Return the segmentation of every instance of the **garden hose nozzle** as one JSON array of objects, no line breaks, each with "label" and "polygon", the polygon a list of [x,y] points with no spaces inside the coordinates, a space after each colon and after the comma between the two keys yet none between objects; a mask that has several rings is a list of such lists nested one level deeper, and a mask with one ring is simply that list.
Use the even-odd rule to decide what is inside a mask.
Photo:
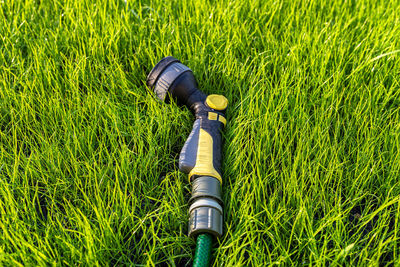
[{"label": "garden hose nozzle", "polygon": [[229,101],[224,96],[212,94],[208,96],[198,89],[197,83],[191,70],[174,57],[165,57],[153,68],[147,78],[147,85],[154,90],[158,98],[168,103],[172,100],[191,109],[196,118],[191,132],[182,149],[179,159],[179,169],[188,175],[189,180],[192,184],[192,196],[190,200],[189,218],[189,236],[193,237],[207,233],[217,238],[222,235],[223,215],[221,192],[222,177],[221,174],[221,150],[222,146],[221,131],[226,123],[225,112]]}]

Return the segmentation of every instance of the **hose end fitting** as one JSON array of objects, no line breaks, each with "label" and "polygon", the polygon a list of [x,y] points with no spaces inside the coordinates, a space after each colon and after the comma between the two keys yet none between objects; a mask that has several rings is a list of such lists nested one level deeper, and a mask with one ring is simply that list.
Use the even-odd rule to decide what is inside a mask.
[{"label": "hose end fitting", "polygon": [[192,197],[190,201],[191,205],[189,209],[189,236],[194,237],[202,233],[209,233],[218,238],[223,234],[223,213],[221,195],[221,188],[220,183],[215,177],[203,176],[195,179],[193,183]]}]

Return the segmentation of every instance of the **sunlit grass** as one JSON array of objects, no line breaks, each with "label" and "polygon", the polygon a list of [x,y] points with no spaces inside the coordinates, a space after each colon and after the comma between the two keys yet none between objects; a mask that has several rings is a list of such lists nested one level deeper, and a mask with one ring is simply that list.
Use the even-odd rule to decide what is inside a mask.
[{"label": "sunlit grass", "polygon": [[173,55],[191,68],[203,92],[224,94],[230,101],[223,153],[224,235],[213,251],[213,261],[217,266],[312,265],[373,265],[399,263],[400,161],[400,34],[399,3],[394,1],[127,1],[0,1],[0,265],[46,265],[56,263],[64,265],[191,265],[195,243],[187,237],[187,202],[191,194],[187,177],[177,170],[178,153],[191,129],[193,118],[188,110],[159,102],[145,86],[146,74],[164,56]]}]

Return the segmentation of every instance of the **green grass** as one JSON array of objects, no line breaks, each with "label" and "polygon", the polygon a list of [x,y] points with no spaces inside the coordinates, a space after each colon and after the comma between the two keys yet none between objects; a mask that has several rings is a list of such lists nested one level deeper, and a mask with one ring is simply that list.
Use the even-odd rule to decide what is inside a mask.
[{"label": "green grass", "polygon": [[195,242],[187,237],[189,186],[186,176],[177,170],[178,153],[191,129],[193,118],[188,110],[159,102],[145,86],[146,75],[163,56],[173,55],[191,68],[204,92],[224,94],[230,101],[223,153],[224,235],[213,249],[213,261],[217,266],[314,265],[321,266],[399,264],[400,244],[400,34],[399,1],[208,1],[96,1],[5,1],[0,2],[0,265],[14,266],[19,265],[191,265]]}]

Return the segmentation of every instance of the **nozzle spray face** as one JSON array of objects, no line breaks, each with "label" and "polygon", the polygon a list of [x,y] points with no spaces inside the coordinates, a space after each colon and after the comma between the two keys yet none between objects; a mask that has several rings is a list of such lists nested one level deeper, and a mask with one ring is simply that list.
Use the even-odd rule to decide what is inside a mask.
[{"label": "nozzle spray face", "polygon": [[159,99],[168,103],[171,97],[177,100],[179,104],[185,105],[190,108],[189,97],[197,91],[197,83],[191,70],[174,57],[170,56],[164,58],[152,69],[147,78],[147,86],[153,89],[156,95]]}]

